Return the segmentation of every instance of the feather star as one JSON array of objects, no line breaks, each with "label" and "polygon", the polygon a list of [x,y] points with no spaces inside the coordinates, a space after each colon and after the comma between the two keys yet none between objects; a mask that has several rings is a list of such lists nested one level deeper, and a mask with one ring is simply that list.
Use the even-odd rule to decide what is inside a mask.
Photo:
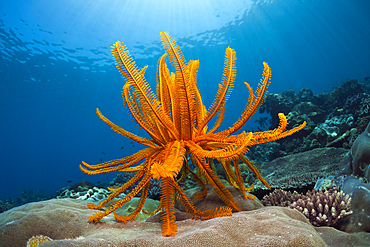
[{"label": "feather star", "polygon": [[[134,122],[148,133],[150,138],[140,137],[123,129],[110,121],[97,109],[96,114],[117,133],[147,147],[127,157],[93,165],[82,162],[80,168],[83,172],[92,175],[118,171],[134,173],[133,177],[126,183],[119,187],[109,188],[113,193],[97,205],[88,202],[88,207],[92,209],[104,209],[89,217],[89,223],[100,220],[130,200],[141,191],[141,196],[137,208],[127,216],[114,215],[116,220],[125,222],[134,220],[143,208],[148,192],[151,179],[160,179],[160,201],[158,207],[152,214],[161,212],[161,227],[163,236],[176,236],[177,228],[175,214],[175,201],[180,200],[186,210],[195,219],[206,220],[211,218],[232,215],[232,210],[241,211],[240,207],[235,201],[232,195],[218,177],[213,163],[214,159],[219,161],[224,169],[229,184],[239,189],[245,199],[255,198],[245,192],[252,190],[254,185],[245,188],[239,167],[239,162],[244,162],[268,189],[270,187],[253,164],[244,156],[250,146],[276,140],[290,135],[304,128],[307,122],[287,131],[287,119],[283,113],[279,113],[280,124],[276,129],[267,131],[234,133],[239,130],[261,105],[266,95],[271,76],[271,70],[267,63],[263,62],[264,68],[262,78],[255,92],[246,82],[245,84],[249,92],[247,104],[237,121],[228,129],[217,132],[225,115],[226,103],[232,91],[236,75],[236,52],[228,46],[226,50],[223,74],[215,100],[207,110],[197,86],[198,60],[186,61],[177,43],[167,32],[160,32],[166,52],[158,61],[156,95],[151,89],[144,76],[147,66],[140,70],[124,45],[118,41],[112,46],[112,54],[117,68],[125,81],[122,92],[124,103]],[[198,210],[180,185],[179,181],[189,177],[194,179],[202,190],[194,199],[203,200],[207,194],[207,183],[214,189],[227,206],[204,211]],[[104,205],[132,186],[132,191],[108,207]],[[169,59],[173,72],[168,69],[166,62],[167,57]],[[208,125],[214,117],[213,125],[210,129]]]}]

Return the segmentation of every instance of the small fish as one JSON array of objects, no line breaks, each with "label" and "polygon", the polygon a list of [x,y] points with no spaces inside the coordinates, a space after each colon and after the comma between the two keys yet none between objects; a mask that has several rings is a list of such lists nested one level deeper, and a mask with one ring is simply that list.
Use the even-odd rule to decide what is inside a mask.
[{"label": "small fish", "polygon": [[67,183],[71,183],[73,181],[69,180],[68,179]]},{"label": "small fish", "polygon": [[102,154],[105,154],[105,152],[102,152]]},{"label": "small fish", "polygon": [[124,147],[123,145],[121,148],[121,151]]},{"label": "small fish", "polygon": [[131,141],[130,144],[134,144],[135,143]]},{"label": "small fish", "polygon": [[102,161],[102,159],[99,160]]},{"label": "small fish", "polygon": [[135,147],[135,145],[131,145],[134,147]]}]

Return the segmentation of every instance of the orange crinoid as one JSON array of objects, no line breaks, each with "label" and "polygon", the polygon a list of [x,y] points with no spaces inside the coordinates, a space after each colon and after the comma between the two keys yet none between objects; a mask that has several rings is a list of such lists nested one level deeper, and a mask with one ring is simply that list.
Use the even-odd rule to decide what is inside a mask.
[{"label": "orange crinoid", "polygon": [[[130,156],[94,165],[90,165],[84,162],[79,168],[84,172],[92,175],[117,171],[122,172],[131,172],[136,174],[128,182],[117,188],[108,188],[114,192],[106,199],[97,205],[89,203],[88,207],[92,209],[101,209],[110,201],[138,181],[137,186],[123,198],[103,210],[89,217],[89,222],[96,221],[113,212],[131,199],[141,191],[141,198],[136,209],[128,216],[115,215],[116,220],[125,222],[133,220],[140,212],[145,202],[147,195],[151,178],[161,180],[160,202],[156,212],[161,212],[161,227],[163,236],[175,235],[177,231],[175,215],[175,201],[179,200],[194,219],[206,220],[214,217],[231,216],[233,210],[242,211],[231,194],[217,176],[212,159],[218,160],[225,171],[229,183],[239,189],[245,199],[253,197],[244,192],[254,187],[245,188],[239,167],[239,161],[245,162],[266,187],[271,188],[253,164],[244,155],[250,146],[280,139],[292,134],[304,128],[306,123],[286,131],[287,119],[283,113],[279,113],[280,123],[276,129],[260,132],[243,132],[239,134],[233,134],[242,127],[262,103],[272,74],[268,64],[264,62],[263,77],[255,93],[247,83],[245,83],[249,92],[249,98],[244,110],[238,120],[230,128],[216,133],[225,115],[226,102],[231,93],[236,75],[236,55],[234,50],[228,47],[226,51],[223,76],[215,99],[208,110],[204,106],[202,98],[196,84],[199,61],[195,60],[186,61],[179,47],[171,36],[166,32],[160,32],[166,52],[159,60],[157,71],[157,94],[153,93],[145,79],[144,75],[147,67],[139,70],[126,47],[118,41],[112,46],[112,54],[118,69],[125,81],[122,93],[125,105],[134,122],[139,125],[148,133],[151,138],[143,138],[127,131],[111,122],[97,109],[96,114],[116,132],[147,147]],[[205,185],[210,184],[228,206],[213,210],[201,211],[197,210],[178,182],[188,176],[194,179],[202,189],[202,193],[198,194],[196,199],[202,200],[207,194],[207,189]],[[218,116],[212,127],[208,129],[208,124],[214,116]],[[169,71],[165,61],[168,56],[173,72]]]}]

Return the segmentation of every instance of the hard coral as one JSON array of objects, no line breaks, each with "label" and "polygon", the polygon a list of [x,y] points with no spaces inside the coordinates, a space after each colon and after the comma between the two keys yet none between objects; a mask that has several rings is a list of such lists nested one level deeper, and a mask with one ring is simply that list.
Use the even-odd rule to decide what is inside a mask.
[{"label": "hard coral", "polygon": [[331,187],[327,190],[317,191],[318,190],[308,191],[305,195],[297,193],[296,191],[293,193],[281,190],[276,190],[263,198],[262,203],[266,206],[283,206],[298,210],[306,216],[312,225],[317,226],[329,226],[333,225],[345,217],[351,214],[350,206],[351,198],[336,188]]},{"label": "hard coral", "polygon": [[78,188],[75,188],[75,190],[68,188],[63,191],[57,196],[56,197],[57,199],[68,198],[83,200],[89,201],[92,202],[97,202],[107,198],[112,192],[107,190],[103,188],[94,187],[90,188],[78,186]]},{"label": "hard coral", "polygon": [[271,193],[263,198],[263,200],[261,201],[263,205],[268,206],[279,206],[288,207],[294,202],[295,202],[301,198],[302,198],[302,195],[295,191],[293,193],[289,191],[285,191],[280,189],[276,189]]},{"label": "hard coral", "polygon": [[335,188],[330,188],[329,190],[323,191],[317,191],[315,190],[307,192],[306,195],[291,204],[289,208],[295,209],[303,213],[309,220],[314,226],[330,226],[336,224],[338,221],[351,214],[350,206],[351,198],[347,195]]},{"label": "hard coral", "polygon": [[286,207],[266,207],[251,211],[236,213],[231,217],[216,218],[206,221],[185,220],[178,222],[179,233],[174,237],[163,239],[157,223],[135,221],[124,224],[113,220],[113,216],[109,216],[103,220],[109,224],[86,224],[86,217],[94,212],[86,207],[86,203],[80,200],[66,199],[54,199],[21,206],[0,214],[0,247],[26,246],[27,240],[33,236],[42,234],[50,236],[53,240],[41,245],[45,247],[66,246],[92,247],[113,246],[191,246],[210,246],[214,247],[237,246],[298,246],[302,247],[315,246],[333,246],[337,247],[356,246],[368,246],[370,233],[351,234],[339,231],[331,227],[313,227],[301,213]]},{"label": "hard coral", "polygon": [[30,238],[27,242],[27,247],[36,247],[42,244],[43,243],[48,242],[52,240],[51,238],[43,235],[36,235],[38,236],[34,236]]}]

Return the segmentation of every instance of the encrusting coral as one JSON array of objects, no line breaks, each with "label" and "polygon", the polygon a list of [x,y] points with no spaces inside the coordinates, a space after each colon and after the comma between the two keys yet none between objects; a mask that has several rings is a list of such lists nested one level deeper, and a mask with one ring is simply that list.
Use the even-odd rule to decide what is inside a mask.
[{"label": "encrusting coral", "polygon": [[27,247],[36,247],[43,243],[48,242],[52,240],[50,237],[42,235],[36,235],[38,236],[34,236],[30,238],[27,242]]},{"label": "encrusting coral", "polygon": [[[186,210],[195,219],[204,220],[222,216],[231,216],[232,210],[241,211],[240,207],[218,177],[213,162],[214,158],[222,164],[228,183],[239,189],[245,199],[254,197],[245,192],[251,190],[253,186],[245,188],[239,167],[239,160],[245,163],[263,183],[266,187],[270,188],[257,169],[244,155],[250,146],[272,141],[286,137],[304,128],[306,122],[289,130],[285,130],[288,124],[285,114],[279,113],[280,124],[276,129],[259,132],[243,132],[235,134],[258,109],[266,95],[266,89],[270,81],[271,70],[267,63],[263,63],[264,67],[263,76],[256,92],[246,83],[249,95],[244,111],[236,122],[226,130],[216,132],[220,126],[225,115],[226,103],[232,91],[236,75],[236,52],[228,46],[225,54],[224,73],[215,99],[208,111],[204,105],[202,98],[196,84],[199,61],[195,60],[186,61],[174,39],[166,32],[160,32],[166,52],[159,60],[157,72],[157,93],[152,92],[144,76],[147,66],[140,70],[135,63],[126,47],[118,41],[112,46],[112,52],[115,63],[125,82],[122,93],[125,105],[134,122],[148,133],[151,139],[140,137],[121,128],[110,121],[97,109],[96,114],[117,133],[148,147],[128,157],[114,160],[95,165],[90,165],[84,162],[80,167],[83,172],[93,175],[117,171],[136,173],[127,183],[119,187],[109,188],[114,193],[97,205],[89,203],[88,207],[92,209],[101,209],[110,201],[138,181],[140,182],[125,196],[117,202],[89,217],[89,222],[97,221],[114,211],[130,200],[142,190],[141,199],[136,209],[128,216],[115,215],[116,220],[125,222],[133,220],[140,212],[146,200],[151,178],[161,180],[160,201],[158,208],[152,213],[161,212],[161,227],[163,236],[176,235],[177,229],[174,204],[177,199],[183,204]],[[227,206],[203,211],[198,210],[193,204],[178,182],[189,176],[197,182],[203,191],[197,195],[197,200],[202,200],[208,193],[206,185],[210,184]],[[166,61],[167,56],[172,66],[173,74],[167,69]],[[212,127],[208,127],[209,122],[217,115]]]},{"label": "encrusting coral", "polygon": [[350,209],[351,201],[351,197],[338,190],[339,189],[331,187],[324,191],[316,191],[318,190],[308,191],[305,196],[294,191],[293,193],[278,189],[263,198],[262,203],[266,206],[278,206],[289,207],[298,210],[306,216],[312,225],[317,226],[331,226],[352,213]]}]

